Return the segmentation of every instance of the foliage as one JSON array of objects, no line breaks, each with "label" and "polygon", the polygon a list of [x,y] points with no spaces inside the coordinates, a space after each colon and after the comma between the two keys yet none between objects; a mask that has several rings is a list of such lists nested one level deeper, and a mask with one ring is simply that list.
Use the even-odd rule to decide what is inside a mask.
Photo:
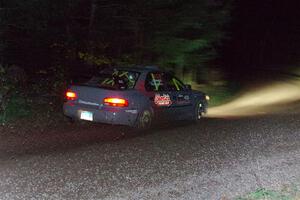
[{"label": "foliage", "polygon": [[9,79],[7,75],[7,67],[0,65],[0,110],[1,112],[5,111],[10,98],[11,94],[14,89],[14,86]]},{"label": "foliage", "polygon": [[1,113],[0,111],[0,123],[3,124],[14,119],[15,119],[28,116],[30,115],[31,111],[29,104],[26,100],[24,96],[16,94],[12,96],[11,96],[5,107],[5,111],[4,109]]},{"label": "foliage", "polygon": [[63,94],[67,87],[67,80],[66,76],[65,69],[63,66],[59,65],[50,68],[51,71],[49,72],[53,75],[51,76],[50,74],[50,80],[48,84],[50,89],[49,94],[56,97],[62,97],[62,93]]},{"label": "foliage", "polygon": [[111,62],[107,57],[103,56],[97,56],[87,53],[79,52],[78,55],[80,59],[81,59],[88,64],[93,65],[94,65],[98,66],[111,64]]},{"label": "foliage", "polygon": [[42,1],[30,0],[25,1],[12,0],[1,3],[1,22],[4,32],[0,36],[2,41],[9,41],[2,56],[6,63],[16,62],[24,65],[50,67],[54,65],[71,66],[75,63],[82,61],[91,65],[111,65],[122,63],[129,65],[136,64],[159,64],[174,67],[189,67],[193,66],[200,67],[199,63],[207,62],[216,56],[216,49],[225,35],[224,28],[230,18],[231,0],[226,1],[210,0],[165,0],[161,1],[155,0],[136,0],[126,1],[116,0],[106,1],[88,0],[60,1],[46,0]]},{"label": "foliage", "polygon": [[264,189],[259,189],[254,192],[249,194],[245,197],[241,197],[236,199],[239,200],[263,200],[267,199],[278,200],[287,200],[298,199],[299,197],[299,192],[298,187],[294,186],[294,187],[291,188],[291,187],[284,188],[284,189],[280,191],[276,191]]},{"label": "foliage", "polygon": [[[229,19],[230,9],[229,1],[225,1],[222,3],[217,3],[214,1],[179,1],[171,1],[164,11],[170,15],[162,19],[166,20],[162,23],[158,23],[160,31],[154,35],[152,43],[154,52],[159,56],[159,62],[166,65],[166,64],[178,66],[195,66],[208,61],[216,56],[216,48],[225,36],[223,29]],[[173,4],[176,9],[171,9]]]},{"label": "foliage", "polygon": [[27,102],[23,96],[18,90],[18,86],[14,79],[16,77],[9,77],[8,71],[8,67],[0,65],[0,123],[4,123],[12,119],[28,115],[30,110]]},{"label": "foliage", "polygon": [[66,70],[66,67],[58,64],[59,65],[52,66],[47,70],[40,70],[36,72],[35,76],[35,80],[30,86],[31,90],[30,94],[34,96],[47,97],[53,97],[58,99],[58,100],[62,98],[65,90],[67,89],[68,81]]}]

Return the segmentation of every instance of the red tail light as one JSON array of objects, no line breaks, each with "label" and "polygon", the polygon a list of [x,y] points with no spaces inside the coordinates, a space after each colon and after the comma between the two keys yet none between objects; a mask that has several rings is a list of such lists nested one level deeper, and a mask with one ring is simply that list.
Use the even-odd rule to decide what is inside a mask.
[{"label": "red tail light", "polygon": [[109,98],[104,98],[104,104],[107,105],[117,107],[127,107],[128,105],[128,101],[126,99],[120,98],[111,98],[107,97]]},{"label": "red tail light", "polygon": [[74,92],[70,90],[69,89],[66,93],[66,99],[69,100],[76,100],[77,98],[77,94]]}]

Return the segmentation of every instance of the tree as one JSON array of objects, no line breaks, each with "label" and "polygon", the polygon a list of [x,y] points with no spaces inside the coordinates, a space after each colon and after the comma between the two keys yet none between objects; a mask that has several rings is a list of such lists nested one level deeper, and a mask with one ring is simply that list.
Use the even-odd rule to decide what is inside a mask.
[{"label": "tree", "polygon": [[230,19],[230,1],[224,1],[219,3],[205,0],[191,1],[170,1],[169,5],[164,7],[163,12],[168,14],[158,20],[165,19],[161,23],[157,23],[160,31],[156,33],[150,42],[152,45],[153,52],[158,58],[157,62],[165,66],[170,66],[177,69],[181,74],[188,68],[196,68],[217,57],[216,51],[222,40],[226,35],[224,28]]},{"label": "tree", "polygon": [[42,1],[30,0],[25,1],[11,0],[0,5],[6,8],[15,8],[6,12],[6,18],[3,24],[4,29],[3,40],[10,43],[5,49],[4,59],[8,62],[16,62],[23,65],[38,66],[48,66],[58,62],[64,65],[74,65],[80,58],[83,62],[88,61],[97,65],[132,64],[157,64],[167,68],[176,68],[182,70],[187,68],[196,67],[216,57],[216,49],[225,35],[224,28],[230,18],[231,0],[226,1],[212,0],[131,0],[127,1],[117,0],[67,0],[63,1],[55,0],[46,0]]}]

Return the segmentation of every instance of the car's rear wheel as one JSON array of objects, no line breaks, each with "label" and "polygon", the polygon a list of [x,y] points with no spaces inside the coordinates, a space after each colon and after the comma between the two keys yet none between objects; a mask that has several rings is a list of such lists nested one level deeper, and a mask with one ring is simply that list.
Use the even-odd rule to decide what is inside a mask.
[{"label": "car's rear wheel", "polygon": [[145,130],[145,129],[149,129],[151,127],[152,123],[152,114],[150,110],[146,109],[142,111],[139,115],[134,126],[135,128]]}]

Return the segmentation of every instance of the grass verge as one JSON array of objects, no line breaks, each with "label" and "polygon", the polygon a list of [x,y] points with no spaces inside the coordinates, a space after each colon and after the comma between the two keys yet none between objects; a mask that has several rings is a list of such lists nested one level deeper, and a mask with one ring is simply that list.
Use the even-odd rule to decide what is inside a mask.
[{"label": "grass verge", "polygon": [[300,198],[300,192],[299,187],[295,186],[297,185],[293,185],[291,186],[285,186],[282,190],[278,191],[263,189],[259,189],[254,192],[249,194],[244,197],[240,197],[235,200],[299,200]]}]

